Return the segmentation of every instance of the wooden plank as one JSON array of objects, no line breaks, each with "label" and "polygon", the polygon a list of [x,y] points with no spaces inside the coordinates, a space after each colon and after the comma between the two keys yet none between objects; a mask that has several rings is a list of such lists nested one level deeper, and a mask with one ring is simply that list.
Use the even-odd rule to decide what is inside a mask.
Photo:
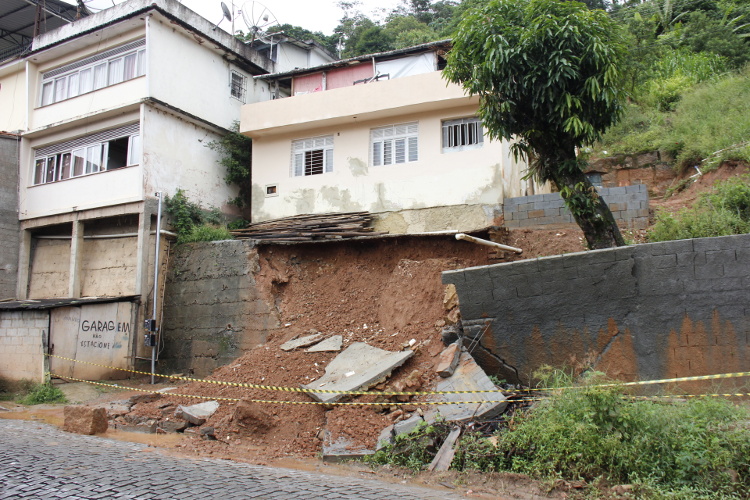
[{"label": "wooden plank", "polygon": [[461,427],[456,427],[451,431],[428,468],[428,471],[447,471],[455,454],[455,449],[454,447],[457,440],[461,433]]}]

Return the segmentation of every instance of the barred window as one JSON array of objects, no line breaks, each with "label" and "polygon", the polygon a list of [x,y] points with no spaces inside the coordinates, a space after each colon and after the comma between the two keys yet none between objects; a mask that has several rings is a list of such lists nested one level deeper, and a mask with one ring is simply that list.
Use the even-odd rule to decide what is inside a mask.
[{"label": "barred window", "polygon": [[291,174],[293,177],[315,175],[332,172],[333,170],[333,135],[297,140],[292,142],[292,157]]},{"label": "barred window", "polygon": [[241,101],[242,103],[246,103],[246,84],[247,78],[242,74],[231,70],[230,77],[230,96]]},{"label": "barred window", "polygon": [[447,120],[442,123],[443,147],[443,152],[459,151],[481,147],[484,141],[482,123],[478,117],[470,117],[461,119]]}]

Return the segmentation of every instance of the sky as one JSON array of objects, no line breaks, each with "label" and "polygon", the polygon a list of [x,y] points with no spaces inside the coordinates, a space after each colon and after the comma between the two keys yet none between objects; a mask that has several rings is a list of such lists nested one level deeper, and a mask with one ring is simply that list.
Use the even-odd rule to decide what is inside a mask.
[{"label": "sky", "polygon": [[[238,11],[252,12],[256,18],[263,17],[255,12],[263,12],[270,13],[268,22],[272,22],[274,17],[281,24],[290,24],[300,26],[312,31],[320,31],[327,35],[331,34],[343,16],[343,12],[337,5],[339,0],[265,0],[261,3],[257,2],[240,0],[223,0],[231,10],[234,6],[235,16],[234,29],[248,31],[242,16]],[[221,21],[220,27],[226,31],[231,31],[232,24],[227,19],[222,20],[221,0],[178,0],[187,7],[214,23]],[[373,20],[382,19],[382,12],[391,10],[400,4],[400,0],[360,0],[357,8]],[[106,8],[121,3],[126,0],[84,0],[85,4],[93,10]],[[74,5],[76,0],[63,0]]]}]

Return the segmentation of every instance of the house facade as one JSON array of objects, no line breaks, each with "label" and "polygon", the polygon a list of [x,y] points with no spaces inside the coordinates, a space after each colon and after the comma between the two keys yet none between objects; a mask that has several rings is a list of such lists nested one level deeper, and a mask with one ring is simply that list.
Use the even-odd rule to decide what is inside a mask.
[{"label": "house facade", "polygon": [[441,74],[450,43],[444,40],[401,50],[338,61],[316,67],[255,77],[270,84],[273,100],[248,104],[242,107],[241,132],[253,139],[252,218],[254,222],[307,213],[370,211],[378,214],[376,228],[396,233],[480,229],[498,222],[504,198],[547,192],[549,188],[525,179],[526,165],[513,159],[508,141],[489,140],[477,116],[478,98],[467,96],[459,86],[446,83]]},{"label": "house facade", "polygon": [[[140,326],[147,317],[159,320],[160,312],[152,306],[161,302],[163,277],[155,271],[155,263],[166,264],[171,233],[167,222],[156,224],[162,200],[182,189],[188,199],[207,209],[216,208],[229,215],[239,213],[229,201],[237,196],[237,188],[226,184],[218,153],[207,146],[236,126],[243,103],[271,99],[269,84],[252,76],[290,68],[270,59],[173,0],[130,0],[35,37],[29,52],[0,66],[0,130],[17,141],[3,140],[2,150],[15,151],[17,171],[18,194],[16,224],[20,224],[20,244],[12,243],[17,260],[16,298],[27,303],[42,299],[121,298],[129,305],[113,307],[117,317],[96,316],[103,329],[83,329],[86,301],[53,316],[64,319],[50,321],[49,340],[58,354],[74,358],[78,348],[118,349],[118,356],[134,360],[151,354],[143,345]],[[55,337],[55,324],[62,333],[65,321],[79,324],[77,339],[71,341],[69,332]],[[302,45],[288,49],[308,59],[313,48]]]}]

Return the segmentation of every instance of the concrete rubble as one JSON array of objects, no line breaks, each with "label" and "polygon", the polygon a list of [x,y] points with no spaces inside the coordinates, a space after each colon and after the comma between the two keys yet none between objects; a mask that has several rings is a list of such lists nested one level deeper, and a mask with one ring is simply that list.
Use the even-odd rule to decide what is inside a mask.
[{"label": "concrete rubble", "polygon": [[[309,390],[321,389],[339,391],[350,391],[365,390],[387,378],[393,371],[404,363],[413,355],[414,351],[408,350],[397,352],[386,351],[361,342],[355,342],[332,360],[325,369],[324,376],[302,387]],[[315,400],[326,403],[337,401],[342,398],[344,394],[328,393],[307,393]]]},{"label": "concrete rubble", "polygon": [[456,341],[448,346],[440,355],[435,370],[440,377],[447,378],[453,375],[458,365],[461,352],[461,341]]},{"label": "concrete rubble", "polygon": [[494,384],[484,372],[476,363],[471,355],[466,352],[461,351],[458,365],[452,376],[440,380],[434,390],[438,392],[461,391],[492,391],[490,392],[447,394],[440,394],[429,397],[428,401],[435,402],[487,401],[483,403],[464,404],[434,405],[422,416],[416,415],[387,427],[382,431],[378,440],[378,449],[387,444],[392,443],[395,436],[413,431],[423,421],[429,423],[433,422],[439,417],[446,421],[461,422],[472,420],[480,420],[492,418],[503,412],[507,406],[506,398],[501,391],[497,390]]},{"label": "concrete rubble", "polygon": [[310,346],[318,342],[323,339],[323,334],[318,332],[314,334],[302,337],[288,341],[281,345],[280,349],[284,351],[290,351],[294,350],[298,348],[302,348]]},{"label": "concrete rubble", "polygon": [[306,350],[306,352],[333,352],[340,351],[342,347],[343,343],[343,335],[335,335],[314,345]]},{"label": "concrete rubble", "polygon": [[174,414],[175,417],[183,419],[193,425],[198,426],[204,424],[207,419],[214,414],[219,407],[219,403],[216,401],[210,401],[189,406],[178,406]]}]

